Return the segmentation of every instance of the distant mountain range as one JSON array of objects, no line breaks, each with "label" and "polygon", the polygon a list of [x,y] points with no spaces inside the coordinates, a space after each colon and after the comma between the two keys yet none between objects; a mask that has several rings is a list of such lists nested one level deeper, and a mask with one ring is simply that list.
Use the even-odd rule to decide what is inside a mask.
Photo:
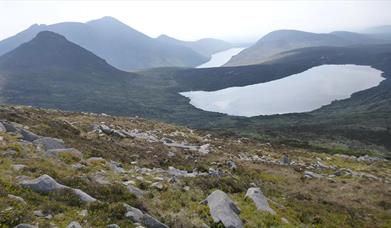
[{"label": "distant mountain range", "polygon": [[345,46],[363,44],[375,44],[384,43],[385,41],[372,36],[368,34],[363,34],[343,31],[339,31],[330,33],[313,33],[294,30],[277,30],[268,34],[263,37],[253,45],[239,53],[238,55],[232,57],[224,66],[236,66],[257,64],[268,61],[275,55],[279,53],[289,51],[295,49],[308,47],[327,46]]},{"label": "distant mountain range", "polygon": [[223,48],[228,48],[229,44],[223,41],[205,39],[194,43],[195,44],[178,41],[179,42],[162,42],[162,39],[154,39],[142,33],[111,17],[103,17],[103,18],[85,23],[67,22],[50,25],[33,25],[27,29],[7,39],[0,41],[0,56],[12,50],[25,42],[29,41],[41,31],[51,31],[63,35],[69,40],[92,52],[98,56],[104,59],[110,64],[119,69],[129,71],[155,67],[173,66],[190,67],[197,66],[205,62],[210,58],[210,54]]},{"label": "distant mountain range", "polygon": [[236,46],[238,45],[236,45],[222,40],[210,38],[206,38],[195,41],[184,41],[173,38],[166,35],[162,35],[157,38],[158,40],[167,44],[184,46],[189,48],[198,53],[204,56],[209,56],[217,52],[220,52]]}]

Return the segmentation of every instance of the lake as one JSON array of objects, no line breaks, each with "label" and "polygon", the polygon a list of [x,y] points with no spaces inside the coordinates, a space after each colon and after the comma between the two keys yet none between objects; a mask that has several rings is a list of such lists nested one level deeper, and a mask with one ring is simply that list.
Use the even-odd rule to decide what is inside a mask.
[{"label": "lake", "polygon": [[307,70],[278,80],[241,87],[232,87],[216,91],[192,91],[179,93],[184,96],[190,98],[190,104],[200,109],[207,111],[223,113],[231,115],[248,117],[262,115],[306,112],[314,110],[330,103],[335,100],[345,99],[350,97],[352,93],[375,87],[384,79],[381,75],[382,71],[373,68],[368,66],[352,65],[321,65]]},{"label": "lake", "polygon": [[207,62],[196,67],[199,68],[203,68],[218,67],[223,65],[229,61],[231,57],[237,54],[245,48],[230,48],[230,49],[220,52],[218,52],[212,55],[210,60]]}]

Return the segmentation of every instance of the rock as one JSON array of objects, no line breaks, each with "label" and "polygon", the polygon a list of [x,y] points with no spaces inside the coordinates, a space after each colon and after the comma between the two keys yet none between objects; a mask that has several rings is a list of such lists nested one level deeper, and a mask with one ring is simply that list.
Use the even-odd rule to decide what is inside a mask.
[{"label": "rock", "polygon": [[75,195],[77,195],[81,201],[86,202],[92,202],[96,201],[96,199],[92,197],[83,191],[79,189],[72,189]]},{"label": "rock", "polygon": [[107,175],[103,172],[97,172],[95,173],[91,176],[94,181],[102,185],[109,185],[110,183],[110,182],[107,177]]},{"label": "rock", "polygon": [[88,210],[84,209],[78,213],[80,216],[85,217],[88,215]]},{"label": "rock", "polygon": [[14,171],[19,171],[25,168],[26,166],[27,165],[19,164],[15,164],[11,166]]},{"label": "rock", "polygon": [[240,228],[244,227],[242,222],[239,216],[240,211],[238,207],[234,203],[227,195],[227,194],[220,190],[217,190],[210,194],[205,201],[207,203],[210,210],[210,213],[215,223],[219,223],[219,222],[223,223],[226,228]]},{"label": "rock", "polygon": [[371,163],[379,161],[385,161],[385,159],[377,157],[371,157],[367,155],[363,156],[361,156],[357,158],[357,161],[361,161]]},{"label": "rock", "polygon": [[68,148],[64,149],[50,149],[45,151],[45,154],[50,157],[58,157],[62,154],[70,154],[70,155],[75,157],[79,159],[81,159],[83,158],[83,154],[78,150],[73,148]]},{"label": "rock", "polygon": [[1,121],[0,123],[0,132],[6,132],[7,130],[3,123]]},{"label": "rock", "polygon": [[164,187],[162,183],[160,182],[155,182],[151,184],[151,187],[155,188],[159,190],[163,190]]},{"label": "rock", "polygon": [[125,207],[127,211],[125,215],[125,217],[130,219],[133,223],[141,223],[143,220],[144,215],[142,211],[136,208],[129,206],[131,205],[124,204]]},{"label": "rock", "polygon": [[162,223],[153,217],[147,214],[144,214],[143,218],[143,222],[146,227],[149,228],[168,228],[168,226]]},{"label": "rock", "polygon": [[57,190],[66,188],[67,187],[58,183],[52,178],[46,174],[41,176],[36,179],[32,180],[25,180],[20,183],[21,186],[27,188],[28,188],[35,192],[42,193],[48,193]]},{"label": "rock", "polygon": [[210,144],[206,144],[202,145],[199,147],[198,152],[204,155],[209,154],[210,152]]},{"label": "rock", "polygon": [[6,132],[17,133],[18,133],[18,130],[13,124],[6,121],[1,121],[2,124],[6,130]]},{"label": "rock", "polygon": [[104,133],[107,134],[111,134],[112,133],[112,129],[109,127],[103,124],[99,126],[100,130]]},{"label": "rock", "polygon": [[128,187],[127,188],[129,192],[133,194],[138,198],[142,198],[144,194],[144,193],[145,192],[140,189],[130,184],[126,186]]},{"label": "rock", "polygon": [[17,228],[37,228],[39,227],[28,224],[20,224],[14,227]]},{"label": "rock", "polygon": [[184,186],[183,189],[185,191],[189,191],[190,189],[190,187],[188,186]]},{"label": "rock", "polygon": [[31,189],[32,191],[40,193],[47,193],[62,189],[69,189],[74,192],[73,193],[79,197],[81,201],[86,202],[92,202],[96,200],[96,199],[90,196],[86,193],[78,189],[74,189],[58,183],[52,178],[49,176],[45,174],[33,180],[21,180],[19,183],[22,187]]},{"label": "rock", "polygon": [[307,178],[311,179],[314,178],[322,178],[324,177],[320,174],[315,173],[310,171],[305,171],[304,173],[304,177]]},{"label": "rock", "polygon": [[176,154],[170,151],[167,155],[169,157],[174,157],[175,155]]},{"label": "rock", "polygon": [[74,221],[73,221],[66,227],[69,228],[82,228],[82,227],[78,222]]},{"label": "rock", "polygon": [[234,161],[229,160],[228,162],[227,160],[227,164],[229,168],[229,169],[234,170],[238,169],[237,168],[237,167]]},{"label": "rock", "polygon": [[113,171],[117,173],[123,173],[126,171],[123,168],[121,163],[113,161],[110,161],[110,166]]},{"label": "rock", "polygon": [[116,224],[110,224],[105,227],[107,228],[120,228],[120,226]]},{"label": "rock", "polygon": [[45,151],[55,149],[66,149],[65,145],[63,140],[49,137],[43,137],[33,141],[33,143],[37,145],[43,149]]},{"label": "rock", "polygon": [[287,154],[284,154],[281,160],[281,163],[285,165],[289,165],[291,163],[289,158]]},{"label": "rock", "polygon": [[262,211],[268,212],[274,215],[276,214],[274,210],[271,208],[270,207],[266,198],[263,194],[260,188],[254,187],[248,189],[246,194],[244,198],[248,198],[252,199],[252,200],[256,206],[257,210]]},{"label": "rock", "polygon": [[40,138],[41,137],[25,129],[21,129],[20,134],[21,132],[22,138],[23,140],[27,141],[32,142]]},{"label": "rock", "polygon": [[9,199],[15,200],[25,205],[27,205],[27,204],[23,198],[21,197],[10,194],[6,195],[9,197],[7,198],[11,198]]}]

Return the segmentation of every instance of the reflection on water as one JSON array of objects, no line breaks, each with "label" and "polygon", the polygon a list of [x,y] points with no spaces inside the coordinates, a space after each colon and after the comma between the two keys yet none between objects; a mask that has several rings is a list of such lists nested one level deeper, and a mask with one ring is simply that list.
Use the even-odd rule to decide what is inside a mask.
[{"label": "reflection on water", "polygon": [[182,92],[181,95],[190,98],[190,104],[203,110],[224,113],[231,115],[252,117],[250,116],[303,112],[311,111],[331,103],[334,100],[349,98],[352,93],[367,89],[376,86],[384,79],[381,75],[382,72],[369,66],[347,65],[322,65],[294,75],[277,80],[241,87],[232,87],[212,92],[198,91]]},{"label": "reflection on water", "polygon": [[237,54],[245,48],[233,48],[220,52],[216,53],[212,55],[210,60],[207,62],[201,65],[197,66],[197,68],[201,68],[218,67],[223,65],[229,61],[231,57]]}]

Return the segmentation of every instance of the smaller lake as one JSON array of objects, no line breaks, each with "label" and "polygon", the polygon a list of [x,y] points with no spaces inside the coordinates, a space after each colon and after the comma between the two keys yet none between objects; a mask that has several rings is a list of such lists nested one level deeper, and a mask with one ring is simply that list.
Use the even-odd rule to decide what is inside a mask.
[{"label": "smaller lake", "polygon": [[216,53],[212,55],[210,60],[207,62],[196,67],[197,68],[203,68],[218,67],[223,65],[229,61],[231,57],[237,54],[245,48],[233,48],[220,52]]},{"label": "smaller lake", "polygon": [[373,68],[368,66],[350,65],[322,65],[310,69],[306,71],[283,78],[278,80],[241,87],[232,87],[212,92],[200,91],[181,92],[181,95],[190,98],[190,104],[203,110],[228,114],[230,115],[251,117],[252,116],[306,112],[314,110],[331,103],[331,101],[349,98],[353,93],[377,86],[384,79],[381,75],[382,71]]}]

